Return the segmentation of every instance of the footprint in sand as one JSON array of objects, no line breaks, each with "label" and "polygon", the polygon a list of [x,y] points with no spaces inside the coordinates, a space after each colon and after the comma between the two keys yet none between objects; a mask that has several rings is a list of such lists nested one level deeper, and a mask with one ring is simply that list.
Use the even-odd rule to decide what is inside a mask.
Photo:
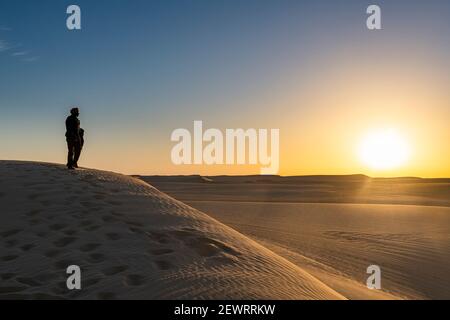
[{"label": "footprint in sand", "polygon": [[63,298],[59,296],[55,296],[44,293],[36,293],[32,295],[32,299],[35,300],[62,300]]},{"label": "footprint in sand", "polygon": [[133,233],[139,234],[143,233],[143,230],[139,228],[133,227],[128,227],[129,230]]},{"label": "footprint in sand", "polygon": [[38,225],[42,223],[43,221],[40,219],[32,219],[29,221],[29,225],[32,226]]},{"label": "footprint in sand", "polygon": [[30,194],[28,197],[29,200],[36,200],[37,198],[43,196],[40,194]]},{"label": "footprint in sand", "polygon": [[105,255],[100,253],[92,253],[94,254],[90,254],[87,260],[91,263],[98,263],[102,262],[106,260]]},{"label": "footprint in sand", "polygon": [[48,200],[44,200],[39,202],[42,206],[48,207],[48,206],[52,205],[52,202]]},{"label": "footprint in sand", "polygon": [[102,280],[98,278],[89,278],[91,279],[87,279],[83,280],[82,285],[85,287],[90,287],[100,282]]},{"label": "footprint in sand", "polygon": [[52,293],[53,293],[60,296],[68,293],[68,291],[66,283],[62,281],[57,284],[56,287],[55,287],[51,289]]},{"label": "footprint in sand", "polygon": [[125,223],[129,226],[141,228],[144,227],[144,224],[138,222],[132,221],[125,221]]},{"label": "footprint in sand", "polygon": [[63,224],[53,224],[49,226],[49,229],[53,231],[58,231],[67,227],[67,225]]},{"label": "footprint in sand", "polygon": [[44,253],[44,256],[48,258],[52,258],[56,257],[61,254],[61,250],[60,250],[52,249],[54,250],[49,250]]},{"label": "footprint in sand", "polygon": [[116,299],[116,294],[112,292],[101,292],[97,294],[97,298],[101,300],[112,300]]},{"label": "footprint in sand", "polygon": [[144,284],[145,282],[145,277],[141,275],[135,274],[130,274],[125,277],[125,284],[129,286],[140,286]]},{"label": "footprint in sand", "polygon": [[51,281],[53,281],[60,278],[61,276],[61,274],[56,273],[52,272],[54,273],[44,273],[38,274],[38,275],[34,277],[37,281],[39,281],[43,283],[47,283]]},{"label": "footprint in sand", "polygon": [[215,264],[229,264],[234,263],[238,261],[238,257],[237,259],[236,256],[233,256],[228,254],[224,254],[220,256],[213,256],[212,258],[208,258]]},{"label": "footprint in sand", "polygon": [[94,250],[100,246],[102,244],[96,243],[90,243],[82,245],[79,249],[81,250],[79,251],[85,252],[89,252]]},{"label": "footprint in sand", "polygon": [[159,249],[153,249],[149,251],[151,254],[156,256],[170,254],[174,252],[174,250],[163,248]]},{"label": "footprint in sand", "polygon": [[163,271],[171,269],[173,266],[169,261],[161,260],[156,260],[154,262],[158,269],[163,270]]},{"label": "footprint in sand", "polygon": [[16,274],[14,273],[4,273],[0,274],[0,279],[3,280],[9,280],[16,277]]},{"label": "footprint in sand", "polygon": [[89,226],[96,223],[94,222],[96,221],[90,220],[84,220],[80,222],[79,225],[81,227],[85,227]]},{"label": "footprint in sand", "polygon": [[114,222],[118,220],[117,218],[111,215],[104,215],[103,217],[102,215],[102,220],[107,223]]},{"label": "footprint in sand", "polygon": [[20,242],[16,239],[10,239],[12,240],[7,240],[5,243],[5,247],[8,248],[16,247],[19,243]]},{"label": "footprint in sand", "polygon": [[22,184],[23,187],[28,188],[35,187],[42,184],[41,182],[33,182],[29,183],[26,183]]},{"label": "footprint in sand", "polygon": [[22,277],[15,278],[16,281],[22,284],[32,287],[37,287],[41,285],[39,282],[31,278],[23,277]]},{"label": "footprint in sand", "polygon": [[114,211],[110,211],[111,214],[116,217],[123,217],[126,216],[122,213],[119,213]]},{"label": "footprint in sand", "polygon": [[27,252],[36,246],[37,245],[30,243],[32,244],[26,244],[21,246],[20,249],[25,252]]},{"label": "footprint in sand", "polygon": [[[86,218],[87,214],[83,211],[81,212],[73,212],[69,213],[70,217],[72,217],[74,219],[78,221],[79,220],[83,220],[81,219]],[[89,212],[88,210],[87,212]]]},{"label": "footprint in sand", "polygon": [[123,272],[127,270],[128,268],[128,266],[121,265],[123,266],[115,266],[106,268],[102,270],[102,273],[107,276],[110,276],[118,274]]},{"label": "footprint in sand", "polygon": [[101,200],[105,199],[106,195],[103,193],[97,193],[92,197],[95,197],[93,198],[97,200]]},{"label": "footprint in sand", "polygon": [[153,232],[146,232],[147,237],[154,241],[159,243],[162,244],[167,244],[171,242],[169,237],[166,235],[162,233],[151,231]]},{"label": "footprint in sand", "polygon": [[72,193],[73,189],[73,186],[69,185],[65,185],[64,188],[64,189],[66,192],[67,193]]},{"label": "footprint in sand", "polygon": [[233,248],[218,240],[211,238],[203,236],[199,236],[199,234],[196,230],[192,229],[186,229],[173,231],[171,233],[177,238],[182,241],[185,245],[192,249],[199,255],[203,257],[210,257],[224,253],[235,256],[239,255],[239,252]]},{"label": "footprint in sand", "polygon": [[72,237],[63,237],[53,242],[53,244],[57,247],[65,247],[74,242],[78,238]]},{"label": "footprint in sand", "polygon": [[23,291],[27,289],[28,288],[24,286],[20,286],[2,287],[0,285],[0,294],[4,294],[15,293]]},{"label": "footprint in sand", "polygon": [[0,233],[0,237],[2,238],[6,238],[17,234],[23,230],[17,229],[10,229],[12,230],[8,230]]},{"label": "footprint in sand", "polygon": [[81,179],[82,180],[89,181],[95,179],[96,179],[95,175],[88,173],[89,174],[85,174]]},{"label": "footprint in sand", "polygon": [[119,201],[106,201],[108,204],[116,206],[121,206],[123,203]]},{"label": "footprint in sand", "polygon": [[15,260],[20,256],[17,255],[5,255],[7,256],[2,256],[0,259],[5,262],[9,262]]},{"label": "footprint in sand", "polygon": [[68,236],[72,236],[77,234],[79,232],[76,230],[71,229],[63,231],[64,234]]},{"label": "footprint in sand", "polygon": [[206,237],[198,237],[188,241],[188,245],[189,245],[201,256],[208,257],[216,255],[224,252],[231,255],[238,255],[239,253],[234,249],[217,240]]},{"label": "footprint in sand", "polygon": [[114,241],[118,240],[122,238],[120,234],[116,233],[106,233],[105,235],[109,240],[113,240]]},{"label": "footprint in sand", "polygon": [[101,226],[99,225],[92,225],[94,226],[89,226],[84,228],[84,230],[89,232],[98,230],[98,228],[99,230]]},{"label": "footprint in sand", "polygon": [[91,202],[87,201],[82,201],[80,202],[83,207],[91,209],[96,206],[95,205],[95,204]]},{"label": "footprint in sand", "polygon": [[43,211],[39,209],[35,209],[33,210],[32,210],[26,213],[26,215],[32,217],[37,215]]},{"label": "footprint in sand", "polygon": [[[70,204],[72,204],[78,202],[79,197],[77,196],[70,196],[72,197],[68,197],[65,199],[65,203]],[[72,192],[72,190],[69,191]]]},{"label": "footprint in sand", "polygon": [[194,232],[183,230],[177,230],[175,231],[171,231],[171,235],[172,234],[177,238],[182,239],[191,238],[189,237],[193,237],[197,234]]},{"label": "footprint in sand", "polygon": [[37,236],[41,238],[45,238],[48,234],[48,232],[42,231],[38,232],[37,231],[36,236]]},{"label": "footprint in sand", "polygon": [[88,181],[87,183],[95,190],[97,190],[103,187],[98,183],[94,181]]}]

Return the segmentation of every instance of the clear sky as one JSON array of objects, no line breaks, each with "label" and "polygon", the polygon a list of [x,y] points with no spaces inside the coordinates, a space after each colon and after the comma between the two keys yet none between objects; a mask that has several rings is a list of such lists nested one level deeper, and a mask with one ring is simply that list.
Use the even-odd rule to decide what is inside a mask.
[{"label": "clear sky", "polygon": [[[450,177],[450,139],[450,0],[418,1],[407,0],[385,1],[215,0],[151,1],[145,0],[102,0],[50,1],[1,0],[0,8],[0,158],[57,162],[65,162],[64,121],[70,106],[79,105],[87,142],[80,165],[133,174],[250,174],[259,173],[259,167],[243,166],[175,166],[170,161],[171,133],[176,128],[192,128],[194,120],[202,120],[206,128],[280,128],[280,175],[365,173],[374,176],[401,176]],[[358,146],[369,132],[383,128],[396,129],[408,143],[411,151],[407,161],[395,170],[377,170],[362,162],[358,155]],[[82,31],[68,31],[66,27],[66,7],[77,3],[82,9]],[[370,31],[366,28],[366,8],[375,2],[382,10],[382,30]]]}]

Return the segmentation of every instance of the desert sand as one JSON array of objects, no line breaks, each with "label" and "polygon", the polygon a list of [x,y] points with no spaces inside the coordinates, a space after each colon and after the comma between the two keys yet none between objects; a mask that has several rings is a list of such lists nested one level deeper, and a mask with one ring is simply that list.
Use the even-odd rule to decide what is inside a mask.
[{"label": "desert sand", "polygon": [[[294,263],[209,216],[161,192],[139,179],[110,172],[86,169],[68,171],[64,166],[45,163],[10,161],[0,161],[0,299],[288,299],[346,299],[344,295],[337,292]],[[77,264],[82,270],[81,290],[68,290],[66,286],[66,267]],[[330,233],[329,237],[343,237]]]},{"label": "desert sand", "polygon": [[[450,299],[450,179],[423,179],[415,178],[373,179],[360,175],[350,176],[269,177],[250,176],[246,177],[207,177],[207,181],[199,176],[181,177],[141,177],[161,190],[223,222],[295,264],[347,298],[352,299]],[[382,273],[382,290],[369,290],[366,286],[366,268],[373,264],[380,266]]]}]

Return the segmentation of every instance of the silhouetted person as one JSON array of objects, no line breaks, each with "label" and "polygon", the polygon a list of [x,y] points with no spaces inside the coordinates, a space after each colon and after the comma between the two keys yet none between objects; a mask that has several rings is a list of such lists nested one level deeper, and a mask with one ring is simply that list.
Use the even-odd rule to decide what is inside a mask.
[{"label": "silhouetted person", "polygon": [[67,165],[68,169],[72,169],[78,168],[78,163],[77,163],[81,153],[82,147],[84,140],[82,136],[84,132],[80,135],[80,120],[78,119],[79,113],[79,108],[72,108],[70,112],[72,114],[66,118],[66,138],[68,149],[68,158]]}]

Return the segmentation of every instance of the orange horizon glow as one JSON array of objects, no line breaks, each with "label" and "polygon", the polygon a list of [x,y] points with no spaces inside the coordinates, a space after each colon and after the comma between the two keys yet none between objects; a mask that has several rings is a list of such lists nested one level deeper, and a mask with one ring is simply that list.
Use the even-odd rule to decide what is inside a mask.
[{"label": "orange horizon glow", "polygon": [[[86,145],[80,161],[81,166],[113,171],[128,174],[151,175],[250,175],[259,174],[261,166],[237,165],[194,165],[176,166],[171,163],[170,152],[174,144],[170,140],[171,131],[178,128],[192,128],[193,119],[203,120],[207,128],[253,128],[280,129],[280,169],[278,174],[284,176],[309,175],[337,175],[362,174],[372,177],[403,177],[450,178],[450,128],[447,123],[450,118],[450,75],[437,63],[431,63],[437,54],[432,47],[422,44],[415,44],[423,50],[417,51],[402,44],[387,43],[380,50],[372,52],[372,48],[360,48],[349,42],[354,51],[344,49],[316,54],[314,62],[318,67],[306,77],[303,68],[294,66],[282,72],[268,75],[273,81],[265,87],[261,86],[249,93],[248,97],[196,100],[182,107],[193,112],[189,116],[166,114],[155,117],[145,107],[139,115],[129,116],[123,111],[122,117],[128,119],[133,126],[125,127],[112,131],[103,124],[111,121],[109,112],[98,116],[99,127],[92,126],[89,110],[81,109],[82,126],[86,129],[87,135]],[[41,133],[38,141],[30,145],[29,133],[16,133],[16,124],[5,123],[4,128],[16,134],[9,139],[7,135],[0,153],[0,158],[35,160],[65,163],[66,147],[61,126],[64,119],[64,113],[50,120],[57,125],[47,132]],[[395,166],[372,166],[360,159],[360,142],[371,132],[389,127],[397,131],[408,146],[408,155]],[[23,123],[31,131],[36,131],[37,122]],[[380,55],[380,51],[391,54]]]}]

